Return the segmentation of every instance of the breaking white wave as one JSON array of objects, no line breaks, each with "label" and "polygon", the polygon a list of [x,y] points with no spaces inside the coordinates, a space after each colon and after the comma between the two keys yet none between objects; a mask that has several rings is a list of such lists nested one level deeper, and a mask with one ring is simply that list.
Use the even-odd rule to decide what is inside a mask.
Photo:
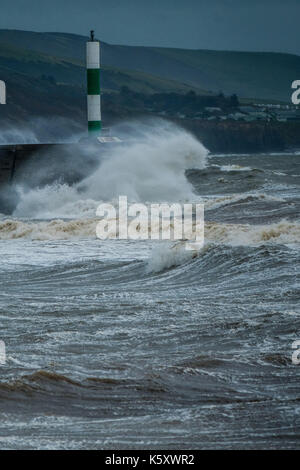
[{"label": "breaking white wave", "polygon": [[197,251],[190,251],[186,250],[186,242],[178,242],[174,244],[161,243],[153,250],[149,259],[147,267],[148,272],[157,273],[176,266],[182,265],[201,255],[212,245],[249,246],[259,246],[267,243],[293,246],[293,248],[300,247],[300,224],[288,222],[284,220],[276,224],[252,226],[239,224],[230,224],[208,223],[205,227],[205,243],[204,247]]},{"label": "breaking white wave", "polygon": [[159,122],[159,125],[153,126],[140,134],[138,140],[123,145],[111,151],[93,174],[75,186],[71,187],[64,185],[57,184],[38,189],[33,189],[27,192],[21,189],[21,200],[13,215],[19,217],[42,218],[94,216],[97,205],[101,202],[114,200],[121,195],[127,196],[129,201],[149,201],[153,202],[189,200],[193,194],[192,187],[185,175],[185,170],[191,168],[205,168],[208,152],[203,145],[187,132],[173,125]]},{"label": "breaking white wave", "polygon": [[58,219],[49,221],[41,221],[37,222],[29,221],[22,221],[14,219],[5,219],[0,221],[0,240],[22,239],[23,238],[33,240],[67,240],[75,238],[96,238],[96,225],[97,221],[93,219],[62,220]]},{"label": "breaking white wave", "polygon": [[[227,244],[233,246],[244,245],[253,246],[265,243],[288,244],[300,245],[300,223],[283,220],[273,224],[258,225],[238,224],[233,224],[210,222],[205,223],[205,243]],[[76,238],[96,238],[96,226],[100,219],[94,218],[67,220],[58,219],[47,221],[23,221],[15,219],[4,219],[0,220],[0,240],[18,239],[25,238],[33,240],[66,240]],[[166,247],[165,243],[161,242],[162,250]]]},{"label": "breaking white wave", "polygon": [[233,246],[254,246],[266,243],[272,243],[290,245],[300,245],[300,224],[296,222],[290,222],[286,220],[282,220],[279,222],[271,224],[259,225],[237,224],[207,223],[205,226],[205,240],[208,241],[220,244],[227,244]]},{"label": "breaking white wave", "polygon": [[172,244],[166,242],[162,242],[153,249],[150,257],[147,264],[147,271],[153,273],[158,273],[164,270],[172,267],[181,265],[185,263],[198,256],[199,251],[186,250],[186,242],[179,242]]}]

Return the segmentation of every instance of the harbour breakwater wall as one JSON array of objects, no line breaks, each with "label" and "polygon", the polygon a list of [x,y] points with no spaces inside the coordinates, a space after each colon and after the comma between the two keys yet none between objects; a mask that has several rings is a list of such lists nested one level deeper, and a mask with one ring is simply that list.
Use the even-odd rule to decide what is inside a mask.
[{"label": "harbour breakwater wall", "polygon": [[25,145],[4,145],[0,147],[0,186],[4,184],[11,183],[19,170],[24,164],[27,161],[31,158],[46,147],[42,144],[27,144]]},{"label": "harbour breakwater wall", "polygon": [[19,185],[29,188],[48,185],[56,181],[63,183],[72,184],[79,181],[86,176],[91,173],[97,164],[92,152],[88,153],[84,144],[44,144],[0,145],[0,213],[11,213],[16,205],[19,197],[17,189]]}]

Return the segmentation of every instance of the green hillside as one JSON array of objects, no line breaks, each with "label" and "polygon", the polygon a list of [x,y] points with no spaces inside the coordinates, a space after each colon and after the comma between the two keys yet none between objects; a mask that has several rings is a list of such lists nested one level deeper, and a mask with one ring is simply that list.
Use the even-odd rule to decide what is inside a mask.
[{"label": "green hillside", "polygon": [[[192,50],[166,49],[157,49],[158,54],[165,55],[168,59],[172,58],[187,66],[199,71],[205,71],[201,78],[201,86],[207,89],[214,90],[224,90],[227,94],[236,93],[243,98],[251,98],[290,101],[291,91],[291,84],[296,78],[300,76],[300,57],[292,54],[274,53],[243,52]],[[189,83],[194,84],[195,80],[190,80]],[[178,78],[183,79],[181,73]]]},{"label": "green hillside", "polygon": [[[123,85],[138,87],[136,91],[173,91],[178,90],[185,91],[190,88],[215,92],[222,90],[225,94],[237,93],[241,98],[248,98],[268,100],[290,101],[291,89],[291,82],[300,77],[300,57],[295,55],[278,53],[262,53],[219,51],[174,49],[166,48],[139,47],[112,45],[102,42],[102,62],[104,66],[104,88],[111,89],[118,88]],[[33,71],[36,66],[53,68],[53,74],[58,82],[83,83],[82,79],[83,73],[86,37],[71,34],[57,33],[36,33],[24,31],[0,30],[0,48],[10,47],[11,57],[6,53],[6,60],[16,58],[17,50],[21,48],[25,56],[24,67],[29,68]],[[0,54],[0,66],[5,56]],[[24,50],[29,54],[27,60]]]},{"label": "green hillside", "polygon": [[[43,75],[52,77],[59,84],[70,84],[85,88],[86,71],[83,63],[76,63],[71,59],[64,59],[43,53],[17,48],[8,44],[0,42],[0,70],[4,70],[22,74],[36,78],[41,78]],[[102,70],[102,85],[103,91],[108,91],[118,90],[123,86],[129,86],[140,92],[151,93],[159,91],[175,92],[185,92],[190,90],[191,86],[179,83],[174,80],[166,79],[144,72],[128,70],[121,70],[114,67],[104,66]]]},{"label": "green hillside", "polygon": [[[1,108],[1,122],[18,121],[23,122],[26,118],[36,116],[59,116],[73,118],[83,122],[86,118],[86,71],[83,56],[81,60],[72,57],[61,57],[57,55],[56,47],[57,43],[61,47],[63,41],[51,36],[52,40],[47,43],[47,51],[54,50],[52,55],[45,52],[36,50],[38,43],[33,41],[36,47],[31,50],[26,48],[28,44],[25,39],[32,36],[32,33],[21,34],[22,47],[17,46],[18,33],[11,35],[11,42],[2,42],[0,37],[0,79],[5,81],[7,86],[7,105]],[[103,66],[101,75],[102,91],[107,92],[119,91],[121,87],[125,86],[142,93],[169,92],[185,93],[190,90],[191,86],[140,71],[121,69],[110,66]],[[85,42],[81,40],[80,47],[70,46],[68,50],[74,49],[84,56]],[[109,110],[103,113],[108,119],[111,114]],[[9,41],[10,37],[5,37],[5,41]]]}]

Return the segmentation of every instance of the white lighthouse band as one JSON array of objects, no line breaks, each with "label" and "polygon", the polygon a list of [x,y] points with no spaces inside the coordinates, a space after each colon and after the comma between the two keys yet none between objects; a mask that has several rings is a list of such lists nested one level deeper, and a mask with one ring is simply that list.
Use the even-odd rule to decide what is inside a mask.
[{"label": "white lighthouse band", "polygon": [[100,85],[100,43],[94,40],[93,30],[91,33],[91,40],[87,42],[87,90],[88,98],[87,96],[88,119],[88,128],[89,134],[100,135],[102,126],[101,121],[101,108]]}]

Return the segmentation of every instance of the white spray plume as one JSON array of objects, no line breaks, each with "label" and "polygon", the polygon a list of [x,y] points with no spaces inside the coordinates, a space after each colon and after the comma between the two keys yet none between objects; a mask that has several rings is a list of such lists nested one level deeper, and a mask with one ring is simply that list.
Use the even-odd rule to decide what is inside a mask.
[{"label": "white spray plume", "polygon": [[[104,158],[95,172],[78,184],[72,187],[57,184],[23,193],[14,215],[24,217],[40,218],[94,216],[98,202],[115,200],[121,195],[126,195],[129,201],[153,202],[174,201],[187,201],[193,196],[192,187],[185,175],[185,170],[191,168],[205,168],[208,152],[202,144],[186,131],[165,121],[158,120],[150,125],[131,124],[126,142],[126,135],[122,137],[125,143],[105,152]],[[92,148],[97,152],[97,147]]]},{"label": "white spray plume", "polygon": [[202,168],[206,165],[207,150],[192,135],[181,129],[161,120],[156,126],[146,131],[135,141],[128,145],[121,146],[117,151],[109,156],[92,176],[85,180],[82,186],[90,198],[97,199],[111,200],[119,195],[126,195],[130,201],[175,201],[189,199],[192,194],[192,188],[185,176],[185,170],[191,168]]},{"label": "white spray plume", "polygon": [[26,144],[51,143],[68,142],[76,142],[83,136],[84,130],[81,123],[77,122],[77,121],[59,116],[47,117],[49,118],[39,117],[33,117],[24,124],[24,123],[16,125],[15,123],[8,123],[1,128],[0,133],[0,144],[3,145]]}]

